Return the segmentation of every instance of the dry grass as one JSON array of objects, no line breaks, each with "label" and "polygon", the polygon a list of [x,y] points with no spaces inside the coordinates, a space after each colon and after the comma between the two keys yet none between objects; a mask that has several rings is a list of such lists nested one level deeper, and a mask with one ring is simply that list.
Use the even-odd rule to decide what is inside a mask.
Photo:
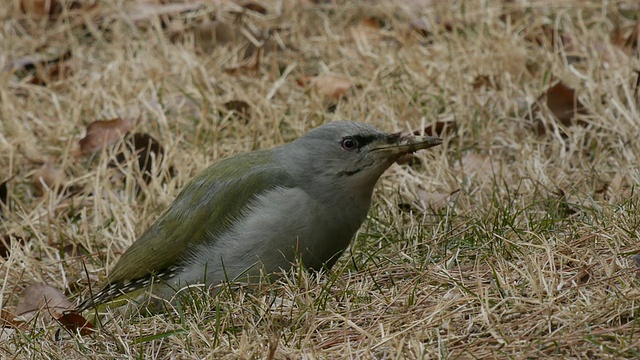
[{"label": "dry grass", "polygon": [[[242,64],[244,47],[234,42],[213,46],[195,35],[203,19],[213,14],[233,24],[237,5],[205,6],[164,30],[159,20],[129,21],[130,2],[105,2],[81,17],[68,13],[56,21],[35,21],[10,5],[0,11],[0,68],[23,56],[71,51],[70,73],[43,86],[28,83],[32,76],[4,71],[0,75],[0,182],[15,174],[9,185],[12,208],[1,222],[0,235],[11,233],[30,238],[26,246],[14,246],[7,259],[0,259],[0,308],[13,311],[25,286],[43,281],[79,298],[89,282],[95,287],[123,252],[158,216],[189,178],[216,160],[232,154],[281,144],[324,122],[343,118],[372,123],[386,130],[410,130],[438,120],[456,120],[458,132],[447,135],[443,146],[418,155],[418,165],[394,165],[380,181],[371,213],[352,247],[330,275],[315,280],[300,272],[258,291],[227,291],[212,299],[198,299],[169,314],[144,317],[113,316],[96,335],[55,340],[58,324],[35,319],[27,328],[0,330],[0,353],[17,358],[531,358],[543,357],[600,358],[637,357],[640,343],[636,318],[640,293],[630,255],[638,251],[638,167],[640,124],[635,87],[639,58],[616,48],[608,38],[616,26],[632,25],[639,10],[628,3],[614,1],[462,2],[457,5],[383,2],[313,6],[286,0],[267,3],[267,14],[247,13],[236,28],[279,29],[270,39],[257,69],[230,74],[225,69]],[[112,149],[88,158],[71,156],[89,122],[120,117],[138,119],[136,131],[149,133],[165,147],[167,164],[175,166],[176,176],[166,183],[154,182],[135,197],[135,176],[129,175],[124,186],[108,168]],[[587,127],[572,127],[539,136],[525,122],[526,109],[557,79],[576,89],[586,112]],[[36,197],[33,177],[41,166],[32,160],[51,158],[66,176],[65,186],[85,189],[70,199],[52,190]],[[295,78],[326,73],[343,76],[356,84],[336,103],[298,85]],[[562,47],[530,40],[543,34],[545,23],[570,38],[582,61],[569,63]],[[408,30],[410,21],[420,16],[455,27],[437,26],[429,38]],[[222,107],[229,100],[245,100],[252,109],[248,123]],[[418,194],[457,191],[444,206],[424,206]],[[374,16],[383,26],[368,33],[357,30],[364,13]],[[473,86],[484,75],[487,86]]]}]

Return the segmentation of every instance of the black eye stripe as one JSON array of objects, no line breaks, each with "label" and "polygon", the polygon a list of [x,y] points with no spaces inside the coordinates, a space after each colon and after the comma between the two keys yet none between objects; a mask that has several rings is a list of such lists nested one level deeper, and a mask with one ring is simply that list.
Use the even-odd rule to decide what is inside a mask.
[{"label": "black eye stripe", "polygon": [[358,145],[358,148],[361,148],[380,138],[380,136],[378,135],[354,135],[352,136],[348,136],[341,139],[341,142],[345,140],[350,138],[356,141]]}]

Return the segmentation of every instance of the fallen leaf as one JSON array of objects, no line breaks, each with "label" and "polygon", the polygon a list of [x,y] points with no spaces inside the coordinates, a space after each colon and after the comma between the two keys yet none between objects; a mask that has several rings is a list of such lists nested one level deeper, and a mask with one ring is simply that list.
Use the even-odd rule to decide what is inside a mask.
[{"label": "fallen leaf", "polygon": [[115,143],[126,135],[132,128],[132,122],[128,120],[120,118],[110,120],[96,121],[92,123],[87,127],[87,131],[85,137],[79,141],[80,149],[82,155],[85,155],[93,153]]},{"label": "fallen leaf", "polygon": [[567,127],[576,123],[583,126],[587,124],[582,120],[575,121],[576,115],[586,113],[585,109],[581,102],[577,99],[577,95],[574,89],[567,86],[564,83],[560,82],[548,89],[545,95],[546,97],[546,104],[548,108],[561,123]]},{"label": "fallen leaf", "polygon": [[53,318],[58,319],[67,311],[75,309],[73,305],[61,291],[47,284],[36,284],[26,287],[22,292],[17,306],[15,312],[22,321],[28,321],[34,317],[40,310],[46,310],[42,313],[50,314]]},{"label": "fallen leaf", "polygon": [[381,34],[380,33],[380,20],[375,18],[367,17],[354,26],[352,26],[349,30],[350,35],[355,41],[359,41],[363,38],[379,38]]},{"label": "fallen leaf", "polygon": [[51,189],[52,190],[57,188],[59,189],[67,182],[67,178],[63,170],[59,168],[55,165],[53,160],[49,160],[44,163],[38,172],[34,175],[34,179],[35,193],[40,196],[45,194],[47,190]]},{"label": "fallen leaf", "polygon": [[[544,135],[548,130],[548,126],[553,126],[556,124],[549,124],[539,115],[543,103],[558,122],[564,126],[568,127],[573,125],[586,126],[587,122],[577,117],[580,115],[586,115],[587,111],[583,105],[578,99],[575,90],[560,82],[559,82],[548,89],[537,101],[532,107],[531,112],[534,118],[533,125],[536,131],[540,135]],[[526,118],[530,119],[528,113]]]},{"label": "fallen leaf", "polygon": [[89,335],[95,331],[94,326],[81,315],[75,312],[66,312],[60,317],[56,319],[61,325],[69,331],[73,333],[78,333],[78,331],[81,336],[85,336]]},{"label": "fallen leaf", "polygon": [[58,15],[62,12],[62,6],[59,1],[55,0],[21,0],[20,4],[20,8],[23,13],[29,15],[34,18],[39,18],[54,17]]},{"label": "fallen leaf", "polygon": [[[123,144],[126,148],[116,154],[116,163],[110,163],[110,166],[118,167],[122,171],[132,155],[136,157],[137,170],[139,170],[143,180],[147,185],[151,182],[158,167],[164,159],[164,150],[160,143],[148,134],[144,133],[134,133],[133,135],[127,136]],[[172,166],[169,170],[169,176],[174,175]]]},{"label": "fallen leaf", "polygon": [[266,15],[268,12],[266,8],[258,3],[252,2],[246,2],[241,4],[242,7],[247,10],[262,14],[262,15]]},{"label": "fallen leaf", "polygon": [[226,109],[231,112],[232,111],[236,113],[238,117],[247,121],[251,118],[251,110],[250,106],[247,102],[240,100],[232,100],[222,104]]},{"label": "fallen leaf", "polygon": [[332,75],[321,75],[317,76],[307,76],[296,79],[299,86],[314,88],[318,95],[324,98],[330,98],[336,100],[344,96],[347,91],[353,86],[352,82],[347,79],[346,78]]}]

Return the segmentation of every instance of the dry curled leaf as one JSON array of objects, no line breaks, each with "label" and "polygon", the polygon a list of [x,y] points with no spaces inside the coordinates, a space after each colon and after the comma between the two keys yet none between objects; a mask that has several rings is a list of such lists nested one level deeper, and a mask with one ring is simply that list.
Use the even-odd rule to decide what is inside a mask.
[{"label": "dry curled leaf", "polygon": [[319,96],[336,100],[342,97],[353,85],[351,81],[343,77],[331,75],[321,75],[317,76],[307,76],[296,79],[299,86],[300,86],[313,88]]},{"label": "dry curled leaf", "polygon": [[73,333],[78,333],[82,336],[86,336],[89,335],[95,331],[94,326],[81,315],[75,312],[67,312],[63,314],[63,315],[56,319],[64,328]]},{"label": "dry curled leaf", "polygon": [[20,10],[25,14],[31,17],[41,19],[39,18],[51,17],[59,15],[62,11],[62,4],[57,0],[20,0]]},{"label": "dry curled leaf", "polygon": [[357,41],[361,41],[366,38],[371,39],[369,40],[377,39],[381,36],[380,31],[380,20],[375,18],[367,17],[354,26],[349,29],[349,33],[353,40]]},{"label": "dry curled leaf", "polygon": [[15,311],[22,321],[28,321],[40,311],[44,309],[43,313],[50,314],[54,318],[60,318],[67,311],[74,309],[73,305],[61,291],[47,284],[36,284],[26,287],[20,295],[19,301]]},{"label": "dry curled leaf", "polygon": [[577,95],[574,89],[569,87],[563,83],[559,82],[547,90],[545,94],[547,107],[553,114],[563,125],[568,126],[572,125],[576,123],[583,126],[587,124],[582,120],[575,120],[576,115],[586,113],[585,109],[581,102],[577,99]]},{"label": "dry curled leaf", "polygon": [[85,155],[93,153],[115,143],[126,135],[132,129],[132,123],[130,120],[119,118],[93,122],[87,127],[87,131],[85,137],[79,141],[80,149],[82,155]]},{"label": "dry curled leaf", "polygon": [[256,2],[247,1],[247,2],[242,3],[240,4],[244,9],[264,15],[266,15],[268,12],[266,8],[260,4]]},{"label": "dry curled leaf", "polygon": [[[116,154],[116,162],[110,163],[110,166],[117,167],[122,170],[127,169],[126,165],[131,156],[135,156],[136,160],[135,163],[137,167],[135,171],[140,173],[143,181],[148,185],[157,173],[158,166],[162,163],[164,156],[164,150],[162,146],[156,139],[145,133],[135,133],[127,137],[123,143],[124,149]],[[169,170],[169,176],[172,176],[173,170],[171,167]]]},{"label": "dry curled leaf", "polygon": [[233,111],[240,119],[244,119],[246,121],[250,120],[251,114],[251,109],[250,105],[246,102],[241,100],[232,100],[222,104],[229,112]]},{"label": "dry curled leaf", "polygon": [[[533,125],[536,131],[539,135],[543,135],[547,132],[549,127],[554,127],[556,124],[548,124],[540,114],[542,104],[544,104],[558,122],[566,127],[574,125],[585,126],[588,124],[578,116],[588,114],[582,103],[578,99],[575,90],[560,82],[548,89],[538,100],[531,110],[531,115],[533,115]],[[529,115],[526,116],[529,120]]]}]

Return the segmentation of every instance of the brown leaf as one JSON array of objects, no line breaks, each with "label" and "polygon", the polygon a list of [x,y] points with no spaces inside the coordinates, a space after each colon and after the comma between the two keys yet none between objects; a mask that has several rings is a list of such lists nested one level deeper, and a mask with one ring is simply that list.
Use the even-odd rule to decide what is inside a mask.
[{"label": "brown leaf", "polygon": [[251,116],[251,110],[250,106],[247,102],[240,100],[232,100],[222,104],[228,111],[232,111],[236,113],[238,117],[247,121],[248,121]]},{"label": "brown leaf", "polygon": [[539,98],[537,102],[532,108],[532,113],[535,119],[533,123],[536,131],[539,135],[544,135],[547,130],[547,124],[540,118],[535,116],[540,112],[541,103],[547,106],[546,107],[553,115],[558,122],[564,126],[571,126],[573,125],[586,126],[587,122],[576,117],[579,115],[584,115],[588,113],[582,103],[578,99],[575,90],[560,82],[551,87]]},{"label": "brown leaf", "polygon": [[258,3],[252,2],[246,2],[240,5],[247,10],[262,14],[262,15],[266,15],[268,11],[267,10],[266,8]]},{"label": "brown leaf", "polygon": [[343,96],[354,85],[347,78],[331,75],[321,75],[317,76],[307,76],[296,79],[299,86],[312,87],[320,97],[337,100]]},{"label": "brown leaf", "polygon": [[5,259],[9,257],[12,245],[13,244],[23,244],[26,242],[24,238],[16,236],[10,235],[4,235],[0,240],[0,258],[5,258]]},{"label": "brown leaf", "polygon": [[126,135],[132,129],[132,122],[126,119],[116,118],[116,119],[100,121],[96,121],[90,124],[87,128],[87,132],[84,138],[79,141],[81,154],[85,155],[93,153],[115,143]]},{"label": "brown leaf", "polygon": [[38,172],[34,176],[34,181],[35,191],[37,195],[44,195],[48,189],[59,189],[67,182],[67,178],[63,170],[59,168],[55,165],[53,160],[49,160],[44,163]]},{"label": "brown leaf", "polygon": [[15,312],[23,321],[28,321],[36,315],[38,311],[45,310],[44,313],[51,314],[55,319],[59,318],[67,311],[74,309],[73,305],[62,292],[52,286],[44,284],[35,284],[27,287],[22,292],[17,306]]},{"label": "brown leaf", "polygon": [[[148,134],[144,133],[136,133],[127,137],[124,143],[126,150],[120,151],[116,156],[116,162],[109,165],[123,169],[123,165],[127,164],[129,157],[133,154],[137,159],[137,165],[143,180],[146,184],[150,183],[154,176],[155,170],[161,163],[164,157],[164,150],[160,143]],[[169,170],[170,176],[172,176],[173,171],[171,167]]]},{"label": "brown leaf", "polygon": [[457,133],[457,123],[454,121],[438,121],[431,124],[421,130],[417,130],[413,131],[413,134],[419,136],[423,135],[443,137],[447,135],[451,135]]},{"label": "brown leaf", "polygon": [[[548,108],[561,123],[567,127],[576,123],[575,119],[576,115],[586,113],[585,109],[581,102],[577,99],[577,95],[574,89],[567,86],[563,83],[559,82],[546,91],[546,104]],[[578,120],[577,124],[584,126],[587,124],[582,120]]]},{"label": "brown leaf", "polygon": [[379,31],[381,27],[378,19],[370,17],[365,18],[359,23],[349,29],[350,36],[357,41],[363,38],[379,38],[381,35]]},{"label": "brown leaf", "polygon": [[86,336],[91,334],[95,331],[94,326],[81,315],[77,313],[73,312],[66,312],[60,317],[56,319],[61,325],[71,332],[75,333],[78,332],[82,336]]},{"label": "brown leaf", "polygon": [[29,15],[34,18],[39,18],[39,19],[52,16],[53,17],[59,15],[62,11],[62,6],[59,1],[55,0],[21,0],[20,4],[20,8],[23,13]]},{"label": "brown leaf", "polygon": [[64,11],[66,10],[78,9],[89,10],[98,6],[96,0],[15,0],[13,4],[19,4],[19,10],[26,15],[34,20],[51,19],[56,19],[61,15],[69,13]]}]

